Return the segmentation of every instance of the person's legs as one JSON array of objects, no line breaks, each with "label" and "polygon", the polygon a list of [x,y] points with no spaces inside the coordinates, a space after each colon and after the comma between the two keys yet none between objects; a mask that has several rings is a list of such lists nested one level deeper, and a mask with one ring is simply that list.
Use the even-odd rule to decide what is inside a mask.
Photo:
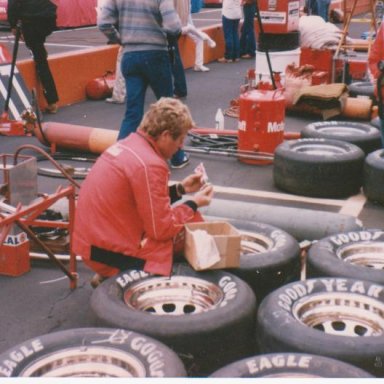
[{"label": "person's legs", "polygon": [[174,82],[174,95],[178,97],[183,97],[187,96],[187,86],[184,68],[181,58],[178,46],[177,47],[177,43],[175,46],[175,61],[172,66],[172,70]]},{"label": "person's legs", "polygon": [[231,25],[232,23],[232,29],[231,27],[232,33],[232,60],[238,60],[240,56],[240,49],[239,30],[239,24],[240,20],[238,19],[233,19]]},{"label": "person's legs", "polygon": [[44,95],[49,105],[55,104],[58,100],[58,96],[54,80],[50,70],[47,58],[48,56],[44,45],[46,37],[51,33],[54,27],[54,20],[49,19],[43,23],[42,21],[30,22],[23,22],[22,30],[26,46],[31,50],[36,67],[37,73],[43,87]]},{"label": "person's legs", "polygon": [[244,12],[244,20],[241,32],[240,43],[240,55],[249,55],[253,57],[255,56],[256,46],[255,36],[254,29],[254,17],[256,10],[256,6],[253,4],[248,4],[243,6]]},{"label": "person's legs", "polygon": [[228,60],[231,60],[233,55],[233,48],[232,31],[232,27],[231,20],[226,18],[225,16],[222,16],[222,22],[224,37],[225,43],[225,47],[224,58]]},{"label": "person's legs", "polygon": [[329,4],[328,0],[319,0],[317,1],[318,15],[321,16],[327,23],[328,19]]},{"label": "person's legs", "polygon": [[126,91],[125,80],[122,74],[121,69],[121,62],[123,54],[122,53],[122,47],[120,47],[118,53],[116,62],[115,79],[114,85],[113,88],[112,97],[106,99],[107,102],[116,103],[124,103],[124,102],[126,95]]},{"label": "person's legs", "polygon": [[126,109],[124,117],[122,121],[118,137],[118,141],[128,136],[130,133],[135,132],[142,119],[144,111],[144,104],[146,89],[148,84],[141,72],[141,60],[142,56],[141,52],[135,52],[133,53],[125,53],[123,56],[121,66],[122,73],[125,79],[126,87],[128,90],[126,100]]}]

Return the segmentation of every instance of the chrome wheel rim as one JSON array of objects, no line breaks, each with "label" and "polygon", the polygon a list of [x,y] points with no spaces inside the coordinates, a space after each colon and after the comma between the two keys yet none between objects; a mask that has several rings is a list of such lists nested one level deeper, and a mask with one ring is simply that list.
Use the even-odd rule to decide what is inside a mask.
[{"label": "chrome wheel rim", "polygon": [[109,348],[104,346],[100,347],[80,346],[54,352],[34,362],[24,369],[20,376],[25,377],[145,377],[146,373],[142,362],[130,353]]},{"label": "chrome wheel rim", "polygon": [[327,334],[333,335],[355,337],[382,336],[384,333],[384,304],[371,298],[357,294],[336,292],[338,293],[317,294],[301,299],[294,305],[293,314],[300,322],[307,326],[321,331]]},{"label": "chrome wheel rim", "polygon": [[241,231],[241,255],[245,255],[257,253],[263,253],[271,249],[274,244],[273,240],[268,237],[261,234],[254,233],[245,231]]},{"label": "chrome wheel rim", "polygon": [[124,293],[124,301],[127,306],[133,309],[157,315],[166,315],[179,316],[206,312],[219,306],[224,299],[224,292],[217,285],[201,279],[184,276],[173,276],[169,278],[158,277],[135,283],[128,288]]},{"label": "chrome wheel rim", "polygon": [[307,143],[299,142],[294,147],[295,152],[302,153],[307,155],[326,156],[333,156],[337,154],[341,154],[346,152],[344,148],[329,144],[322,143],[320,142],[316,143],[316,142]]},{"label": "chrome wheel rim", "polygon": [[336,254],[338,258],[346,262],[359,266],[380,270],[384,270],[384,242],[353,242],[355,243],[343,246],[338,249]]}]

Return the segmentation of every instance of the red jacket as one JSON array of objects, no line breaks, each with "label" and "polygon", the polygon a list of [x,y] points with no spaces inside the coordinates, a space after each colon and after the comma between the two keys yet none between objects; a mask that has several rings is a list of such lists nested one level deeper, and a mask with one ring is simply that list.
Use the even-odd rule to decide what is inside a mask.
[{"label": "red jacket", "polygon": [[375,79],[377,79],[380,73],[379,69],[378,69],[377,65],[379,61],[384,60],[384,24],[381,24],[380,28],[378,29],[376,37],[371,47],[368,59],[368,64],[370,71]]},{"label": "red jacket", "polygon": [[81,187],[76,212],[73,239],[73,248],[76,254],[81,255],[85,263],[94,270],[104,276],[112,276],[119,271],[115,268],[90,260],[91,246],[96,247],[146,260],[144,270],[153,274],[170,275],[172,266],[173,239],[183,228],[186,222],[192,220],[195,214],[194,210],[186,204],[180,204],[175,207],[171,206],[168,187],[169,173],[168,165],[157,149],[153,139],[140,133],[133,133],[106,150],[95,163]]}]

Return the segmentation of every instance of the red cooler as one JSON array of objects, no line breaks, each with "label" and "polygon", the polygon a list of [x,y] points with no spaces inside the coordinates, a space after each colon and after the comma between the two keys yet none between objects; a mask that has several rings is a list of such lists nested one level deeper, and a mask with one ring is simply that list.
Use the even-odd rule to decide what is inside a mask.
[{"label": "red cooler", "polygon": [[[300,6],[300,0],[259,0],[258,3],[264,33],[281,34],[299,30]],[[256,30],[259,34],[258,23],[256,23]]]},{"label": "red cooler", "polygon": [[[273,154],[276,148],[284,139],[285,113],[285,99],[282,89],[270,90],[259,89],[252,90],[240,95],[239,106],[238,150],[243,151],[265,152]],[[273,161],[265,160],[242,159],[240,156],[239,161],[250,164],[269,164]]]}]

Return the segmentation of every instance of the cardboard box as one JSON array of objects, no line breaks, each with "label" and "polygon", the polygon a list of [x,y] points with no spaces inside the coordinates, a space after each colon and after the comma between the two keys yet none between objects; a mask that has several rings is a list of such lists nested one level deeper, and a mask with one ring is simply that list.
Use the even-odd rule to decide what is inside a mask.
[{"label": "cardboard box", "polygon": [[208,234],[213,236],[220,255],[220,261],[208,268],[209,269],[234,268],[238,267],[240,262],[241,236],[237,229],[227,222],[217,221],[212,222],[206,222],[185,224],[186,233],[185,246],[185,257],[193,268],[196,270],[201,270],[198,266],[198,256],[196,253],[196,246],[191,232],[198,229],[205,230]]}]

